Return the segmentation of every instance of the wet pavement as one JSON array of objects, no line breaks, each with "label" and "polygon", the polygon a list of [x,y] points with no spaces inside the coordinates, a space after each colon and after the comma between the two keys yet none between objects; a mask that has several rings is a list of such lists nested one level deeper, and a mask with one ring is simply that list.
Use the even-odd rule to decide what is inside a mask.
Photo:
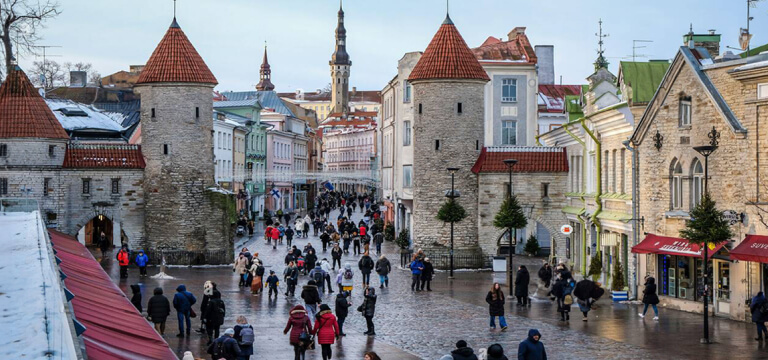
[{"label": "wet pavement", "polygon": [[[456,341],[463,339],[477,350],[499,342],[509,357],[514,358],[518,343],[525,338],[530,327],[539,329],[550,359],[575,359],[598,358],[621,359],[749,359],[768,358],[768,347],[753,340],[754,324],[714,318],[710,326],[715,344],[700,345],[702,317],[696,314],[660,309],[660,321],[654,322],[649,315],[644,321],[636,315],[643,307],[636,305],[611,304],[610,299],[598,301],[599,309],[591,311],[589,322],[582,322],[577,307],[571,313],[571,322],[559,322],[556,306],[547,300],[534,301],[530,308],[519,308],[508,301],[506,308],[509,331],[490,330],[485,295],[494,281],[504,283],[504,275],[490,272],[456,272],[454,280],[448,280],[446,272],[438,272],[432,284],[433,292],[410,292],[410,272],[397,268],[390,276],[390,287],[382,290],[377,288],[378,300],[374,320],[377,336],[365,337],[365,319],[353,310],[362,302],[361,279],[357,272],[350,314],[345,324],[345,332],[349,335],[333,345],[334,359],[362,359],[365,351],[375,351],[384,359],[437,359],[454,348]],[[238,289],[237,278],[229,267],[170,267],[166,273],[176,278],[171,280],[140,279],[136,268],[131,268],[127,282],[119,280],[118,271],[110,259],[103,264],[113,280],[130,296],[129,285],[138,282],[142,285],[144,306],[155,287],[162,286],[170,300],[177,285],[182,283],[198,297],[197,312],[202,298],[202,285],[207,279],[216,282],[227,308],[224,329],[234,326],[236,316],[245,315],[256,330],[255,352],[251,359],[292,359],[293,351],[283,330],[291,307],[304,302],[281,295],[269,301],[265,295],[251,296],[249,289]],[[255,234],[254,239],[242,238],[236,240],[237,250],[246,246],[265,263],[266,271],[273,270],[281,277],[286,245],[274,250]],[[168,319],[165,338],[179,356],[189,349],[198,357],[208,359],[205,349],[206,336],[193,332],[189,338],[176,338],[177,322],[174,311]],[[308,239],[294,239],[294,244],[301,249],[309,240],[317,250],[319,258],[330,257],[330,250],[323,254],[319,238],[310,235]],[[399,263],[399,254],[393,244],[385,243],[384,252],[395,267]],[[341,261],[352,263],[355,270],[358,257],[349,253]],[[319,348],[307,353],[307,359],[321,359]],[[335,294],[324,294],[324,301],[332,306]],[[302,275],[297,293],[309,279]],[[159,272],[159,267],[149,267],[150,276]],[[378,277],[373,273],[371,284],[379,286]],[[200,327],[199,319],[193,319],[193,330]],[[358,212],[352,216],[357,222],[362,215]],[[533,279],[537,269],[529,267]],[[281,294],[285,291],[285,285],[280,281]],[[536,289],[532,283],[531,294]]]}]

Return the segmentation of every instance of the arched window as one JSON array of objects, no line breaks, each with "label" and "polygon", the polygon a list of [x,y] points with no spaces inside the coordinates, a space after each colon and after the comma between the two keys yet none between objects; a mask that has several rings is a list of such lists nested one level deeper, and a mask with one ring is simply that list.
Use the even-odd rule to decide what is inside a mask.
[{"label": "arched window", "polygon": [[682,182],[683,172],[681,162],[676,159],[674,159],[671,164],[670,168],[671,174],[671,189],[670,193],[671,195],[672,209],[681,209],[683,204],[682,189],[683,191]]},{"label": "arched window", "polygon": [[697,206],[700,202],[704,191],[703,186],[704,176],[704,172],[702,164],[698,159],[694,159],[693,163],[691,167],[691,176],[692,180],[691,185],[691,209]]}]

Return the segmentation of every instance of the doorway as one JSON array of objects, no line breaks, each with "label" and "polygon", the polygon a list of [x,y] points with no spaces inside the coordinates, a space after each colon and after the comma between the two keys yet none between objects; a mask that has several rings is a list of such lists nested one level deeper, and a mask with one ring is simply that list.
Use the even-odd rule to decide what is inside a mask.
[{"label": "doorway", "polygon": [[109,218],[103,215],[98,215],[90,220],[81,231],[84,231],[84,241],[86,246],[99,246],[100,240],[100,233],[104,233],[111,248],[113,241],[113,223]]},{"label": "doorway", "polygon": [[717,313],[725,315],[730,315],[730,262],[722,260],[714,260],[715,272],[714,270],[715,279],[714,279],[716,288],[714,290],[714,294],[715,308]]}]

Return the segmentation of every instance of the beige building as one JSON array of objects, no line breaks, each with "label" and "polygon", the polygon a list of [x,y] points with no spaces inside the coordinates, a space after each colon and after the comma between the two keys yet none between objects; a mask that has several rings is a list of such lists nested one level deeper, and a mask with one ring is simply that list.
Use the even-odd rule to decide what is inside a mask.
[{"label": "beige building", "polygon": [[[332,99],[330,91],[318,90],[314,92],[306,92],[299,90],[293,93],[279,93],[278,96],[282,99],[312,111],[316,112],[318,119],[323,120],[333,113]],[[349,93],[349,105],[350,111],[378,112],[381,106],[381,93],[378,91],[359,91],[354,86]]]}]

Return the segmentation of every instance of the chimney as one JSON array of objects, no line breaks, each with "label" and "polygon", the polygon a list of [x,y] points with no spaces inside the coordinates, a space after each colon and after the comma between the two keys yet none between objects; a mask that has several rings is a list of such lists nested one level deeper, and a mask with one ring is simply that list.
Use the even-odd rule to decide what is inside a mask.
[{"label": "chimney", "polygon": [[87,84],[87,72],[83,71],[70,71],[70,87],[85,87]]},{"label": "chimney", "polygon": [[539,84],[547,85],[554,84],[555,80],[554,69],[554,46],[550,45],[536,45],[534,48],[536,56],[538,59],[538,80]]},{"label": "chimney", "polygon": [[520,35],[524,35],[525,33],[526,27],[514,27],[508,34],[508,41],[512,41]]},{"label": "chimney", "polygon": [[692,30],[684,36],[684,42],[689,48],[700,47],[705,48],[713,59],[720,55],[720,48],[721,34],[717,34],[715,29],[710,29],[707,34],[694,34]]}]

